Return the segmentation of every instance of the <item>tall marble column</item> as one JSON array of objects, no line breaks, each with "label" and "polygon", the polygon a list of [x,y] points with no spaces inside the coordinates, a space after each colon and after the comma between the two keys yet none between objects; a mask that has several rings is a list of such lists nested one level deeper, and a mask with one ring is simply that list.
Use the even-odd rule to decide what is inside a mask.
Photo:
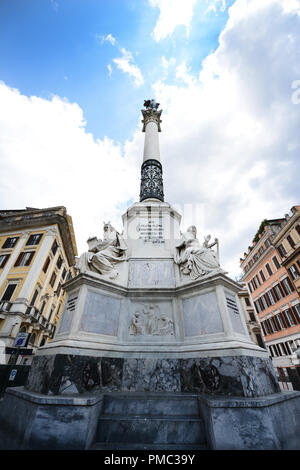
[{"label": "tall marble column", "polygon": [[160,160],[159,141],[158,132],[161,132],[160,124],[161,122],[160,115],[161,117],[162,110],[157,111],[158,105],[154,100],[149,100],[146,109],[142,110],[143,118],[142,122],[143,124],[143,132],[145,132],[144,153],[143,158],[143,162],[141,170],[141,178],[140,201],[141,202],[146,199],[151,198],[157,199],[164,202],[162,167]]}]

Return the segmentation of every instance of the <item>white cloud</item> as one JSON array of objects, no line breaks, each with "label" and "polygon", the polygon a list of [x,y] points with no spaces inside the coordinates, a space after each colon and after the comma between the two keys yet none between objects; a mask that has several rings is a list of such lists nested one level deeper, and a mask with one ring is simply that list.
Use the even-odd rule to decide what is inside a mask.
[{"label": "white cloud", "polygon": [[102,44],[105,42],[110,42],[112,46],[116,45],[116,38],[109,33],[105,36],[106,35],[102,35],[96,34],[96,39],[100,40]]},{"label": "white cloud", "polygon": [[222,12],[224,12],[226,8],[226,0],[206,0],[206,4],[207,2],[209,4],[205,12],[205,14],[210,13],[208,12],[213,11],[216,15],[218,10],[218,9]]},{"label": "white cloud", "polygon": [[139,189],[139,166],[131,156],[124,157],[122,148],[106,136],[103,140],[95,140],[91,134],[86,132],[83,112],[78,105],[55,96],[48,100],[34,96],[28,97],[0,82],[0,173],[1,177],[0,198],[2,209],[23,208],[27,206],[42,208],[59,205],[65,205],[73,220],[79,252],[87,251],[86,239],[93,235],[102,236],[102,221],[108,219],[121,230],[121,215],[118,209],[120,203],[136,197]]},{"label": "white cloud", "polygon": [[160,11],[159,17],[153,32],[153,37],[157,42],[171,35],[174,31],[177,26],[181,25],[185,26],[187,37],[190,32],[190,25],[193,15],[193,8],[197,0],[149,0],[149,4],[153,7],[158,7]]},{"label": "white cloud", "polygon": [[190,74],[186,65],[185,61],[183,61],[180,65],[176,67],[176,77],[177,79],[182,81],[186,84],[190,86],[195,85],[196,83],[196,81],[194,77]]},{"label": "white cloud", "polygon": [[[292,102],[293,83],[300,78],[300,64],[298,58],[300,35],[300,2],[284,0],[237,0],[229,10],[229,19],[220,37],[220,45],[214,53],[207,57],[197,78],[190,73],[184,61],[176,67],[177,82],[171,85],[159,80],[154,86],[154,94],[164,111],[162,115],[161,155],[164,171],[165,199],[182,209],[189,204],[203,209],[197,228],[200,240],[208,233],[220,239],[220,252],[222,264],[233,276],[239,272],[239,258],[250,244],[261,221],[265,218],[282,217],[292,205],[300,203],[296,198],[299,193],[300,105]],[[86,249],[85,241],[91,234],[101,236],[103,220],[110,220],[117,228],[122,229],[119,206],[132,198],[138,200],[141,162],[144,136],[139,128],[123,148],[110,139],[96,140],[86,132],[83,114],[79,106],[57,97],[47,100],[36,97],[26,97],[2,84],[0,88],[0,172],[2,180],[0,195],[2,208],[45,207],[64,204],[72,216],[80,252]],[[134,64],[131,54],[122,48],[123,71],[139,81],[129,66]],[[166,69],[176,62],[163,58],[162,63]],[[140,126],[139,109],[136,119]]]},{"label": "white cloud", "polygon": [[216,51],[206,58],[198,80],[190,74],[184,61],[176,68],[176,76],[185,83],[173,85],[160,81],[154,85],[155,97],[166,111],[162,116],[161,152],[164,169],[166,198],[172,203],[203,204],[202,225],[198,227],[199,236],[210,232],[221,240],[221,259],[228,270],[237,274],[239,270],[239,258],[250,244],[261,221],[265,218],[280,218],[295,204],[300,204],[296,199],[299,192],[298,186],[300,138],[300,105],[293,104],[291,97],[293,92],[292,82],[300,78],[300,64],[297,58],[300,33],[299,2],[272,0],[237,0],[229,11],[229,20],[220,37],[220,45]]},{"label": "white cloud", "polygon": [[108,63],[107,67],[109,75],[110,77],[112,73],[112,66],[109,64]]},{"label": "white cloud", "polygon": [[131,53],[124,48],[121,49],[122,57],[113,59],[113,61],[117,66],[117,67],[125,73],[127,73],[134,79],[134,83],[136,86],[140,86],[144,83],[144,79],[141,71],[138,66],[134,63],[134,59]]}]

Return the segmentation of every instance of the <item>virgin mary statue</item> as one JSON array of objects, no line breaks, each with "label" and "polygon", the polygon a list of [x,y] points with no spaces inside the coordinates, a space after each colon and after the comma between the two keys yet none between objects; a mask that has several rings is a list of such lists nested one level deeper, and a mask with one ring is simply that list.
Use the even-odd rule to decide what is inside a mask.
[{"label": "virgin mary statue", "polygon": [[222,271],[219,264],[218,255],[215,251],[211,249],[214,245],[218,245],[218,241],[216,238],[214,242],[209,243],[211,236],[209,235],[205,237],[202,246],[196,237],[197,235],[197,231],[195,226],[190,226],[185,233],[182,234],[182,238],[180,242],[176,247],[176,252],[174,258],[175,263],[179,265],[182,273],[185,274],[190,275],[191,279],[195,280],[201,276],[212,273]]}]

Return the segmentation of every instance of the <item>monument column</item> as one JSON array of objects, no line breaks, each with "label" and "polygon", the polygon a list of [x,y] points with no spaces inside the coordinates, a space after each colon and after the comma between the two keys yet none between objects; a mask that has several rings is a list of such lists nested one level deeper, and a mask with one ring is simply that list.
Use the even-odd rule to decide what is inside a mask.
[{"label": "monument column", "polygon": [[141,170],[141,179],[140,202],[146,199],[151,198],[157,199],[164,202],[162,171],[162,166],[160,162],[159,139],[158,132],[161,132],[160,124],[161,122],[160,117],[163,110],[158,110],[159,103],[157,103],[153,100],[146,100],[144,104],[146,109],[141,111],[143,115],[143,127],[142,131],[145,132],[145,136],[143,162]]}]

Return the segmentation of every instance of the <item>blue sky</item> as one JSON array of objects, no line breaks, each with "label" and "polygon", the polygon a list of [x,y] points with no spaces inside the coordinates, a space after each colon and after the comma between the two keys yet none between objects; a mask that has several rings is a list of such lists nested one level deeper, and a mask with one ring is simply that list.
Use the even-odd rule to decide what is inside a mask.
[{"label": "blue sky", "polygon": [[240,274],[239,259],[250,244],[262,220],[266,218],[280,218],[299,202],[300,138],[300,0],[92,0],[0,0],[0,208],[11,209],[64,205],[73,219],[79,253],[87,250],[86,240],[93,235],[102,236],[102,222],[109,219],[117,229],[122,230],[121,216],[129,204],[138,200],[144,136],[141,131],[141,110],[144,99],[155,98],[163,108],[160,144],[164,175],[165,198],[183,214],[182,229],[192,224],[197,226],[200,240],[208,233],[220,240],[221,265],[234,277]]},{"label": "blue sky", "polygon": [[[144,99],[153,96],[151,85],[163,76],[162,55],[167,59],[174,57],[179,64],[184,59],[192,72],[198,72],[204,57],[218,46],[218,37],[227,20],[228,14],[228,6],[233,2],[228,2],[225,10],[204,14],[208,6],[206,1],[194,5],[194,14],[190,26],[191,33],[187,37],[185,25],[178,25],[173,34],[158,42],[151,35],[159,16],[159,9],[150,6],[148,0],[114,0],[110,1],[98,0],[2,0],[0,4],[0,78],[11,87],[15,87],[27,96],[34,95],[46,98],[54,94],[76,102],[82,107],[87,124],[85,128],[97,138],[103,138],[107,135],[121,142],[133,133],[137,122],[137,111],[142,105]],[[132,78],[113,65],[113,59],[119,57],[121,47],[132,53],[133,61],[142,72],[144,83],[139,86],[133,86]],[[116,41],[115,45],[102,39],[110,34]],[[168,83],[174,82],[174,73],[168,77]],[[107,67],[110,63],[113,68],[110,75]]]}]

